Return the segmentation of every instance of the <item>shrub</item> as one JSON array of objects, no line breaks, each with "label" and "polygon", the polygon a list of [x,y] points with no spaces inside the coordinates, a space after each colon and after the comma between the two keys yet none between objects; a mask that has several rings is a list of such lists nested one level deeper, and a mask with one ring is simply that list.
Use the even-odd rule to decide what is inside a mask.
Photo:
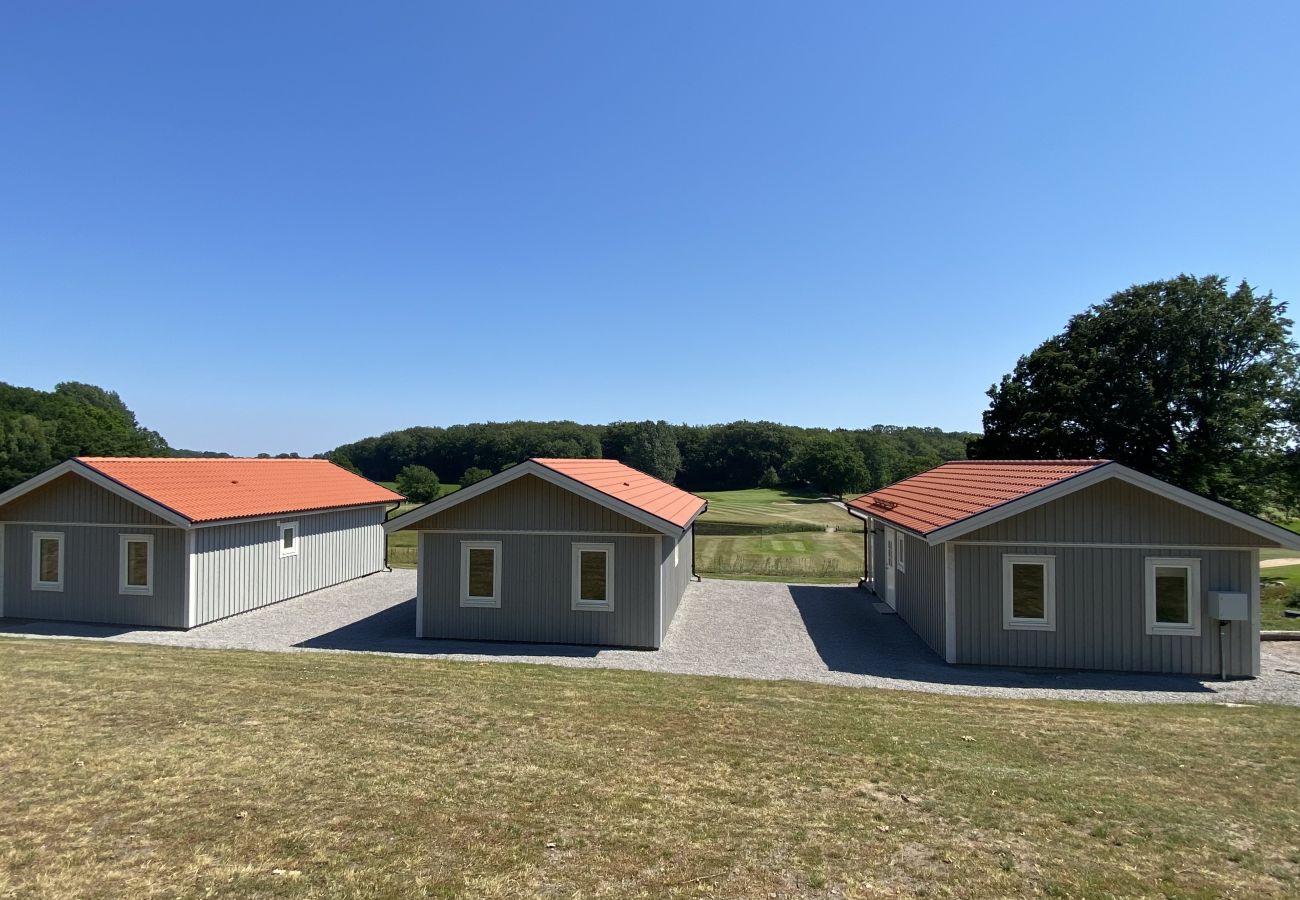
[{"label": "shrub", "polygon": [[396,480],[397,490],[410,500],[420,503],[426,503],[437,499],[440,493],[440,482],[438,476],[431,470],[426,467],[418,465],[407,465],[400,471]]},{"label": "shrub", "polygon": [[487,469],[476,467],[471,467],[466,469],[460,480],[460,487],[464,488],[490,477],[493,473]]}]

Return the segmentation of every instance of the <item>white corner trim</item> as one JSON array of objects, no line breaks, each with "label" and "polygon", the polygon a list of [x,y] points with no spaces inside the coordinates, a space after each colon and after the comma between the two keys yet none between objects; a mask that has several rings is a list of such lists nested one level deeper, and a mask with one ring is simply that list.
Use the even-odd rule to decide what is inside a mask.
[{"label": "white corner trim", "polygon": [[952,664],[957,663],[956,579],[955,547],[951,544],[946,544],[944,548],[945,557],[944,604],[945,630],[945,662]]},{"label": "white corner trim", "polygon": [[0,521],[0,618],[4,618],[5,570],[5,523]]},{"label": "white corner trim", "polygon": [[[35,591],[49,591],[62,592],[64,587],[65,555],[65,535],[61,532],[34,531],[32,535],[32,552],[31,589]],[[41,574],[40,545],[42,540],[56,540],[58,545],[58,566],[57,581],[53,582],[41,581]]]},{"label": "white corner trim", "polygon": [[385,533],[405,529],[414,523],[447,510],[526,475],[533,475],[638,522],[662,534],[678,537],[686,530],[669,522],[535,462],[528,460],[467,487],[460,489],[384,523]]},{"label": "white corner trim", "polygon": [[186,610],[185,620],[187,628],[192,628],[196,625],[197,609],[197,558],[195,546],[196,542],[196,532],[188,529],[185,534],[185,553],[186,557],[185,580]]},{"label": "white corner trim", "polygon": [[[153,596],[154,591],[154,539],[152,535],[140,534],[119,534],[119,595]],[[129,546],[133,543],[142,543],[146,545],[146,580],[144,585],[133,585],[128,583],[129,571]]]},{"label": "white corner trim", "polygon": [[[1049,555],[1003,554],[1001,567],[1002,587],[1003,630],[1056,631],[1056,585],[1055,556]],[[1025,618],[1014,616],[1014,569],[1016,565],[1038,566],[1042,569],[1044,593],[1043,602],[1044,613],[1042,617]]]},{"label": "white corner trim", "polygon": [[[460,541],[460,580],[459,603],[461,607],[500,608],[502,591],[501,578],[502,554],[502,541]],[[492,595],[487,596],[470,595],[470,555],[472,550],[488,550],[492,551],[493,572]]]},{"label": "white corner trim", "polygon": [[[664,602],[663,585],[663,569],[667,560],[664,551],[664,541],[673,540],[666,536],[662,536],[657,544],[659,551],[656,555],[654,586],[656,600],[655,607],[655,636],[654,645],[656,649],[661,646],[663,635],[663,606]],[[677,549],[679,541],[673,542],[674,573],[677,569]]]},{"label": "white corner trim", "polygon": [[[571,600],[571,609],[575,611],[612,611],[614,595],[613,577],[614,567],[614,543],[573,542],[572,547]],[[605,596],[604,600],[586,599],[581,596],[581,558],[583,552],[600,552],[605,554]]]},{"label": "white corner trim", "polygon": [[[1201,620],[1203,612],[1200,572],[1201,559],[1196,557],[1148,557],[1144,559],[1145,631],[1146,635],[1199,637],[1201,633]],[[1188,569],[1187,581],[1189,622],[1185,624],[1175,623],[1160,623],[1156,621],[1156,570],[1160,567]],[[1252,581],[1258,583],[1258,568]]]}]

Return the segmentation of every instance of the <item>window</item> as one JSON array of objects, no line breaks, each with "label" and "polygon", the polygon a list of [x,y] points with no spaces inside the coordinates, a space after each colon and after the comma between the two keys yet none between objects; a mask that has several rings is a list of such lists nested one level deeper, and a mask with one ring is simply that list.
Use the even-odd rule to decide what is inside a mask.
[{"label": "window", "polygon": [[572,596],[572,608],[576,610],[612,610],[611,584],[612,564],[614,544],[604,543],[575,543],[573,547]]},{"label": "window", "polygon": [[297,522],[283,522],[279,524],[280,534],[280,543],[279,554],[281,558],[295,556],[299,553],[297,539],[299,535]]},{"label": "window", "polygon": [[1199,576],[1200,560],[1186,558],[1148,558],[1145,562],[1146,629],[1148,635],[1172,635],[1199,636],[1201,615],[1200,581]]},{"label": "window", "polygon": [[889,568],[894,568],[894,534],[892,530],[886,528],[886,563]]},{"label": "window", "polygon": [[55,532],[33,532],[32,590],[63,591],[64,561],[63,546],[64,534]]},{"label": "window", "polygon": [[1051,556],[1009,555],[1003,555],[1003,573],[1002,577],[1003,597],[1004,629],[1050,631],[1055,631],[1055,559]]},{"label": "window", "polygon": [[902,531],[896,533],[895,541],[896,547],[896,567],[899,572],[905,572],[905,557],[904,550],[906,537]]},{"label": "window", "polygon": [[119,590],[123,594],[153,595],[153,537],[149,535],[125,534],[120,536],[119,573]]},{"label": "window", "polygon": [[500,607],[500,542],[467,542],[461,542],[461,580],[460,605],[468,607]]}]

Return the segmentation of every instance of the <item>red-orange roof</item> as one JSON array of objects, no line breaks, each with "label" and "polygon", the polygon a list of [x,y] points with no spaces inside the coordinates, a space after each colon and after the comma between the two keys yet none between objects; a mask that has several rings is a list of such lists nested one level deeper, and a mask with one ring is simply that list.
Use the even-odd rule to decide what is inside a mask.
[{"label": "red-orange roof", "polygon": [[675,525],[684,529],[706,505],[706,500],[615,460],[607,459],[559,459],[533,458],[533,462],[573,479],[591,488]]},{"label": "red-orange roof", "polygon": [[77,457],[76,461],[196,523],[393,502],[403,499],[401,495],[322,459],[236,459]]},{"label": "red-orange roof", "polygon": [[924,535],[1030,494],[1106,464],[1108,460],[964,460],[947,463],[847,502],[852,508]]}]

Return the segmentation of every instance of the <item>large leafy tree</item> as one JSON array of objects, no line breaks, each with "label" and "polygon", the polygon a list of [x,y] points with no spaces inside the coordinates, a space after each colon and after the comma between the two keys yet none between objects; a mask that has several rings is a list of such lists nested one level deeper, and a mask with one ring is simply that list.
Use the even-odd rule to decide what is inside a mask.
[{"label": "large leafy tree", "polygon": [[829,434],[810,438],[800,446],[790,464],[790,468],[795,476],[831,494],[841,497],[849,491],[859,490],[868,484],[870,475],[862,455],[850,441],[841,435]]},{"label": "large leafy tree", "polygon": [[605,457],[617,459],[626,464],[670,483],[674,481],[682,464],[682,456],[677,443],[676,430],[666,421],[644,421],[640,422],[618,422],[607,426],[602,443],[602,452]]},{"label": "large leafy tree", "polygon": [[984,436],[971,441],[967,450],[973,458],[1109,458],[1214,499],[1256,512],[1266,505],[1279,483],[1279,460],[1293,438],[1297,398],[1297,356],[1284,304],[1242,282],[1231,291],[1225,278],[1181,276],[1169,280],[1136,285],[1072,318],[1064,331],[1019,360],[1014,370],[988,391],[992,402],[984,415]]}]

